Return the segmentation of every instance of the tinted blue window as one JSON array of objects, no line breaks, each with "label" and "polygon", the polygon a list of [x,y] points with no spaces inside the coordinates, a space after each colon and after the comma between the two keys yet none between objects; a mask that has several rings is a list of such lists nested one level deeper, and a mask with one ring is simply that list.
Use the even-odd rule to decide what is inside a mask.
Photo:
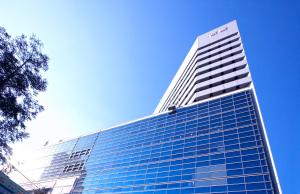
[{"label": "tinted blue window", "polygon": [[241,157],[233,157],[231,158],[226,158],[226,162],[228,163],[232,163],[241,162]]},{"label": "tinted blue window", "polygon": [[[252,94],[247,91],[236,94],[186,108],[178,108],[175,114],[163,114],[145,119],[88,136],[77,139],[68,146],[60,146],[59,150],[67,150],[66,159],[62,162],[72,162],[68,159],[71,150],[92,149],[84,166],[85,173],[80,176],[73,192],[82,193],[94,192],[101,193],[147,193],[151,194],[164,193],[217,193],[246,194],[245,189],[250,192],[265,193],[266,188],[272,189],[271,179],[261,135],[259,123],[254,106]],[[227,177],[226,181],[222,182],[220,177]],[[48,175],[56,170],[49,170]],[[264,172],[264,176],[257,174]],[[210,181],[212,177],[215,177],[214,181]],[[56,176],[62,173],[58,171]]]},{"label": "tinted blue window", "polygon": [[247,194],[267,194],[267,191],[265,190],[259,190],[255,191],[247,191]]},{"label": "tinted blue window", "polygon": [[252,149],[244,150],[241,151],[243,155],[247,155],[254,154],[258,153],[258,150],[255,148]]},{"label": "tinted blue window", "polygon": [[171,190],[167,190],[167,194],[176,194],[180,193],[180,189],[175,189]]},{"label": "tinted blue window", "polygon": [[228,191],[238,191],[245,190],[245,184],[237,184],[233,185],[228,185]]},{"label": "tinted blue window", "polygon": [[245,168],[248,167],[260,166],[260,161],[256,160],[258,161],[255,161],[243,162],[243,165]]},{"label": "tinted blue window", "polygon": [[243,174],[243,170],[242,169],[238,169],[236,170],[228,170],[227,173],[228,176],[238,175],[242,175]]},{"label": "tinted blue window", "polygon": [[239,151],[234,151],[232,152],[227,152],[225,155],[227,158],[236,156],[240,156],[241,154],[241,152]]},{"label": "tinted blue window", "polygon": [[241,191],[237,191],[239,192],[235,191],[233,192],[228,192],[228,194],[247,194],[247,192],[243,191],[245,192]]},{"label": "tinted blue window", "polygon": [[264,177],[261,175],[257,176],[253,176],[245,177],[246,182],[263,182],[264,181]]},{"label": "tinted blue window", "polygon": [[262,171],[261,167],[255,167],[251,168],[248,168],[244,169],[245,174],[246,174],[261,173]]},{"label": "tinted blue window", "polygon": [[213,154],[215,155],[211,155],[210,158],[210,159],[214,160],[212,159],[220,159],[224,158],[224,154]]},{"label": "tinted blue window", "polygon": [[227,180],[228,184],[235,184],[240,183],[244,183],[244,178],[243,177],[239,177],[237,178],[228,178]]},{"label": "tinted blue window", "polygon": [[246,184],[247,191],[248,190],[254,190],[265,189],[265,184],[263,183],[253,183],[249,184]]},{"label": "tinted blue window", "polygon": [[242,160],[244,161],[257,160],[259,159],[259,155],[257,154],[252,154],[254,155],[250,155],[242,156]]},{"label": "tinted blue window", "polygon": [[211,165],[224,164],[225,163],[225,159],[220,159],[216,160],[211,160]]},{"label": "tinted blue window", "polygon": [[239,142],[239,140],[237,139],[234,139],[230,140],[224,141],[224,144],[230,146],[228,145],[238,144]]},{"label": "tinted blue window", "polygon": [[195,158],[198,160],[196,161],[205,161],[209,159],[209,156],[203,156]]},{"label": "tinted blue window", "polygon": [[181,190],[181,194],[189,194],[194,193],[194,188],[185,188],[187,189],[183,189]]},{"label": "tinted blue window", "polygon": [[195,193],[205,193],[210,192],[210,187],[197,187],[199,188],[195,188]]},{"label": "tinted blue window", "polygon": [[[174,170],[176,171],[171,171],[169,172],[169,176],[170,176],[173,177],[171,176],[181,175],[181,172],[183,171],[179,170]],[[174,169],[169,169],[172,170]],[[171,166],[171,168],[172,168],[172,167]]]},{"label": "tinted blue window", "polygon": [[196,167],[200,167],[207,166],[209,165],[209,161],[206,161],[202,162],[198,162],[196,163]]},{"label": "tinted blue window", "polygon": [[237,169],[242,168],[242,163],[233,163],[231,164],[227,164],[226,167],[228,169]]},{"label": "tinted blue window", "polygon": [[227,191],[227,186],[212,186],[211,188],[211,192],[220,192]]}]

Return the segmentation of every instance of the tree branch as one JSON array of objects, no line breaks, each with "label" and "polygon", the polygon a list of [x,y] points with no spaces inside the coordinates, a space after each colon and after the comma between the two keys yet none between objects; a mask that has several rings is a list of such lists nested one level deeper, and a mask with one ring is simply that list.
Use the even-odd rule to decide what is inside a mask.
[{"label": "tree branch", "polygon": [[11,73],[4,79],[1,81],[0,82],[0,86],[1,90],[2,90],[7,82],[16,75],[16,74],[22,67],[26,65],[27,62],[28,64],[29,59],[30,61],[32,56],[30,56],[27,60],[23,62],[23,64],[19,66]]}]

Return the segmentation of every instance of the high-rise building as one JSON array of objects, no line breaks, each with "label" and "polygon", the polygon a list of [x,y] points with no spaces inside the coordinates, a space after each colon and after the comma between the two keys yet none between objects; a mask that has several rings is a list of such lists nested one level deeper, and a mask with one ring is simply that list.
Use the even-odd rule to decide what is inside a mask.
[{"label": "high-rise building", "polygon": [[36,153],[36,157],[24,163],[23,172],[32,180],[17,180],[27,190],[32,190],[33,185],[50,190],[54,193],[100,193],[165,194],[177,193],[186,194],[198,193],[231,194],[266,194],[281,193],[280,187],[265,129],[236,23],[234,21],[198,37],[156,109],[153,115],[96,132],[92,134],[72,139],[53,145],[46,145]]},{"label": "high-rise building", "polygon": [[248,65],[242,44],[239,31],[235,20],[223,26],[202,35],[197,38],[168,88],[155,110],[155,113],[166,111],[171,105],[180,106],[184,106],[207,99],[251,86],[252,81],[249,70]]}]

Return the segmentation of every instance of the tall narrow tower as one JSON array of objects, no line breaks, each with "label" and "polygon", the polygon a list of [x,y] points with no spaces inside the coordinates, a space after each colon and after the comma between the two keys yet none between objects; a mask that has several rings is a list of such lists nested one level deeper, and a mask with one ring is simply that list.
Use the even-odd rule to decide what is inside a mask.
[{"label": "tall narrow tower", "polygon": [[236,91],[246,87],[251,88],[252,81],[243,47],[237,25],[235,20],[229,23],[202,35],[198,36],[168,88],[155,110],[155,113],[166,111],[170,105],[174,105],[178,107],[187,105],[234,91]]},{"label": "tall narrow tower", "polygon": [[198,36],[163,96],[156,108],[154,114],[167,111],[170,107],[174,108],[174,106],[177,108],[209,101],[216,99],[220,99],[225,96],[243,91],[247,91],[251,93],[253,97],[253,102],[258,116],[257,120],[261,134],[262,141],[266,150],[268,162],[271,168],[271,173],[276,183],[274,186],[277,192],[281,194],[281,190],[269,143],[257,98],[254,86],[252,80],[245,53],[236,21],[235,20],[224,25],[202,35]]}]

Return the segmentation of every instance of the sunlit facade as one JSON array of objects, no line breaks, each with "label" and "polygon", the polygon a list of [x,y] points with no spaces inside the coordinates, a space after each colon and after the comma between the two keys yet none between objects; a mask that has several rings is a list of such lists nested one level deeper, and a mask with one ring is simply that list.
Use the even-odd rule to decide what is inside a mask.
[{"label": "sunlit facade", "polygon": [[172,105],[179,107],[195,103],[213,97],[218,96],[244,88],[251,87],[252,81],[248,65],[242,42],[236,21],[233,21],[197,37],[195,41],[187,55],[159,103],[154,112],[155,113],[166,111]]},{"label": "sunlit facade", "polygon": [[[110,193],[153,194],[171,194],[176,193],[187,194],[200,193],[231,194],[274,194],[281,193],[280,187],[262,118],[250,74],[235,22],[232,22],[208,33],[210,36],[228,32],[229,38],[237,39],[239,46],[231,46],[227,48],[230,53],[230,61],[222,51],[213,49],[208,52],[219,60],[214,59],[215,62],[205,62],[210,67],[201,73],[203,64],[190,63],[179,69],[180,73],[176,75],[153,115],[123,124],[88,135],[51,145],[46,145],[36,153],[34,158],[24,163],[22,168],[24,173],[30,177],[31,181],[18,179],[18,183],[28,190],[33,190],[33,185],[46,188],[52,193],[70,193],[79,194]],[[196,69],[200,74],[195,77],[199,80],[193,83],[193,76],[185,82],[183,74],[187,76],[196,71],[185,71],[198,65],[202,66]],[[218,37],[207,42],[206,48],[213,47],[225,40],[222,34]],[[192,51],[199,52],[199,48],[189,51],[186,61],[196,55]],[[241,60],[235,61],[235,54],[240,55]],[[204,47],[205,43],[197,42],[197,45]],[[176,97],[177,93],[186,97],[182,98]],[[217,51],[222,57],[212,54]],[[231,62],[226,65],[222,64],[227,60]],[[235,35],[231,36],[231,26]],[[190,89],[193,94],[185,93]],[[231,51],[237,48],[243,51]]]}]

